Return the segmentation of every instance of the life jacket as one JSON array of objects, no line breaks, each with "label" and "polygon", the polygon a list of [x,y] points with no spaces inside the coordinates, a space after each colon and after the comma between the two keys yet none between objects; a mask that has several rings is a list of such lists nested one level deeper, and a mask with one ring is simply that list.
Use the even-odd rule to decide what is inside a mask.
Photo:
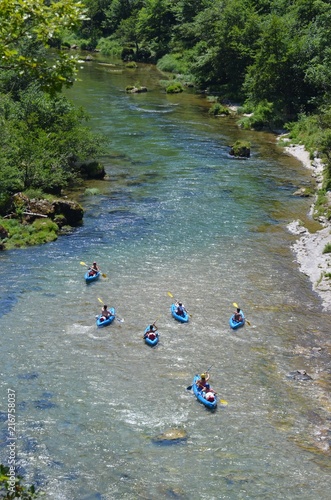
[{"label": "life jacket", "polygon": [[149,337],[150,340],[154,340],[156,337],[156,335],[154,333],[150,333],[148,337]]},{"label": "life jacket", "polygon": [[205,397],[206,397],[207,400],[211,402],[213,402],[215,399],[215,397],[213,393],[212,392],[208,392]]}]

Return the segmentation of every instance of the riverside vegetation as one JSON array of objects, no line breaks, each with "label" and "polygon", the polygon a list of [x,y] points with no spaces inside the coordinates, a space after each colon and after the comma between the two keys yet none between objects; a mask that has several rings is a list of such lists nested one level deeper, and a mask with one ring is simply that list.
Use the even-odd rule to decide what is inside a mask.
[{"label": "riverside vegetation", "polygon": [[[287,131],[292,142],[303,144],[312,156],[318,154],[325,164],[324,182],[318,192],[317,209],[330,220],[331,212],[328,194],[331,188],[331,112],[330,29],[331,7],[328,1],[304,0],[289,3],[282,0],[131,0],[86,0],[82,3],[71,0],[63,2],[30,0],[17,4],[0,0],[0,45],[1,65],[0,88],[0,122],[2,141],[0,156],[0,215],[15,217],[21,228],[27,222],[12,204],[12,196],[19,191],[30,199],[29,191],[37,192],[40,200],[45,194],[58,196],[84,179],[80,165],[87,160],[98,157],[102,149],[102,138],[92,135],[85,123],[88,118],[83,110],[76,110],[61,93],[63,88],[73,85],[76,77],[78,59],[72,49],[82,49],[119,57],[134,70],[137,62],[155,63],[166,79],[159,82],[170,92],[181,92],[188,86],[207,96],[216,96],[210,112],[216,116],[225,114],[231,102],[243,103],[237,109],[238,125],[245,128]],[[47,241],[61,230],[61,225],[34,224],[33,238],[21,237],[22,244]],[[17,235],[17,225],[2,220],[3,248],[9,248],[13,227]],[[44,238],[34,238],[39,229],[46,232]],[[21,244],[17,236],[15,246]]]},{"label": "riverside vegetation", "polygon": [[59,52],[48,52],[48,41],[52,36],[56,37],[67,26],[74,27],[84,18],[82,5],[69,1],[63,3],[28,0],[19,4],[0,0],[0,48],[1,62],[0,85],[0,128],[2,140],[0,154],[0,248],[5,249],[43,243],[55,239],[60,232],[81,222],[83,214],[82,208],[77,204],[61,199],[65,191],[81,183],[85,177],[102,177],[105,169],[96,163],[86,161],[98,156],[102,150],[101,139],[92,134],[86,124],[88,117],[84,110],[75,108],[61,93],[63,87],[73,85],[76,72],[76,62],[70,55]]}]

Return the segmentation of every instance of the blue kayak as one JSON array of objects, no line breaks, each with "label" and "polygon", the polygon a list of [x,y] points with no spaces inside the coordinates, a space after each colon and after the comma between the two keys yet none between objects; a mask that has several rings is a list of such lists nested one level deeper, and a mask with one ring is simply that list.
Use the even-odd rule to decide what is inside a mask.
[{"label": "blue kayak", "polygon": [[178,315],[176,312],[177,307],[175,306],[177,305],[173,304],[171,306],[171,313],[174,318],[178,321],[183,323],[187,323],[189,320],[189,316],[187,312],[185,310],[184,312],[184,316]]},{"label": "blue kayak", "polygon": [[204,396],[205,393],[198,387],[197,382],[200,378],[200,376],[196,374],[193,380],[192,388],[195,395],[199,402],[200,402],[210,409],[215,409],[217,406],[217,397],[216,393],[214,396],[214,400],[213,401],[207,400]]},{"label": "blue kayak", "polygon": [[229,322],[230,326],[232,329],[236,329],[244,325],[245,323],[245,318],[242,310],[240,310],[240,313],[242,317],[242,321],[238,321],[240,322],[234,320],[234,315],[231,316]]},{"label": "blue kayak", "polygon": [[101,319],[102,316],[100,315],[97,317],[96,322],[97,326],[100,327],[104,327],[110,324],[114,321],[115,317],[115,309],[113,308],[109,308],[109,311],[113,314],[109,318],[102,320]]},{"label": "blue kayak", "polygon": [[90,283],[90,282],[98,280],[100,276],[100,272],[99,270],[96,274],[90,275],[88,270],[85,274],[85,277],[86,283]]},{"label": "blue kayak", "polygon": [[[148,336],[144,337],[145,343],[153,347],[154,346],[156,346],[159,340],[159,336],[158,332],[154,332],[156,333],[150,335],[150,337]],[[145,330],[145,334],[149,331],[150,327],[150,325],[148,325]],[[154,334],[154,339],[153,337]]]}]

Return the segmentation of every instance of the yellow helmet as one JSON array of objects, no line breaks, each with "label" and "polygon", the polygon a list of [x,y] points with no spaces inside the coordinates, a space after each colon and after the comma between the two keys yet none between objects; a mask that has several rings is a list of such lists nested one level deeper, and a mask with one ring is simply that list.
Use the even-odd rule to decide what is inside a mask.
[{"label": "yellow helmet", "polygon": [[206,377],[205,373],[202,373],[201,375],[201,379],[205,379]]}]

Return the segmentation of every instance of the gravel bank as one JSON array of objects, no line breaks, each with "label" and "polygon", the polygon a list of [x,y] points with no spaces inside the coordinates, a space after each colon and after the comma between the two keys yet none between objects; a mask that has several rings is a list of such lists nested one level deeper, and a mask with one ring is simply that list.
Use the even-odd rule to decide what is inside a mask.
[{"label": "gravel bank", "polygon": [[[323,228],[315,233],[311,233],[297,221],[293,221],[288,225],[288,229],[291,233],[299,236],[292,248],[301,271],[308,276],[312,283],[313,290],[321,297],[324,311],[331,311],[331,279],[325,276],[326,272],[331,274],[331,253],[322,254],[327,243],[331,244],[331,225],[327,220],[321,221]],[[305,167],[310,169],[320,187],[323,180],[323,165],[318,159],[310,160],[309,153],[300,145],[292,145],[285,147],[285,151],[295,157],[302,162]]]}]

